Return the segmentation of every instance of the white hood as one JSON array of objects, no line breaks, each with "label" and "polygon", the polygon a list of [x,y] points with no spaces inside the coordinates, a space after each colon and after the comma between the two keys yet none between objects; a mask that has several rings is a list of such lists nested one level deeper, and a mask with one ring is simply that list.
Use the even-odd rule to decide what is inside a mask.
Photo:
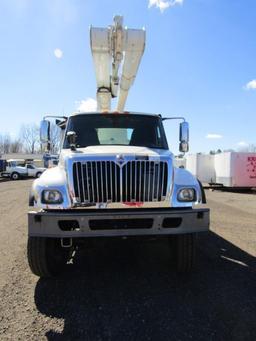
[{"label": "white hood", "polygon": [[172,158],[172,154],[169,150],[159,149],[153,149],[145,147],[127,146],[102,145],[100,146],[91,146],[84,148],[79,148],[75,151],[71,151],[70,149],[62,149],[60,156],[60,163],[63,163],[64,159],[71,158],[75,158],[92,157],[94,155],[98,157],[102,156],[103,158],[107,156],[111,157],[115,157],[116,155],[120,155],[133,157],[138,156],[147,156],[152,159],[162,157],[167,157]]}]

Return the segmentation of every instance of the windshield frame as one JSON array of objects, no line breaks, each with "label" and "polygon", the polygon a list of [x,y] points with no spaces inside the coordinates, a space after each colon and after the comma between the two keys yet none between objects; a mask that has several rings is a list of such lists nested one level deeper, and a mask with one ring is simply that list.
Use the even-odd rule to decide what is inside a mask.
[{"label": "windshield frame", "polygon": [[[156,149],[169,150],[167,139],[165,133],[165,132],[162,121],[162,117],[159,115],[153,115],[141,113],[142,114],[136,113],[132,114],[128,113],[102,113],[97,112],[93,113],[83,113],[70,116],[67,123],[64,136],[63,139],[62,148],[65,149],[69,149],[70,147],[67,141],[67,132],[72,131],[72,129],[70,129],[70,123],[71,123],[73,119],[75,119],[79,117],[86,116],[87,118],[90,116],[92,117],[104,115],[105,116],[107,115],[115,117],[118,116],[125,116],[140,117],[141,119],[145,118],[146,119],[155,119],[156,123],[159,128],[161,139],[161,145],[159,146],[149,146],[145,145],[145,146],[138,145],[137,147],[146,147],[152,149]],[[124,144],[96,144],[94,145],[89,145],[92,146],[117,146],[136,147],[136,145]],[[81,146],[75,148],[77,148],[77,149],[89,147],[90,146],[85,146],[79,147]]]}]

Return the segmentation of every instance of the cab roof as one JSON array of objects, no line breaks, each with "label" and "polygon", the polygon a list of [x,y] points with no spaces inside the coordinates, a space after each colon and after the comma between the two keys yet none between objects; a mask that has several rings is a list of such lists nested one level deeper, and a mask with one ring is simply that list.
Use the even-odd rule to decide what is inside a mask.
[{"label": "cab roof", "polygon": [[129,114],[130,115],[141,115],[150,116],[161,117],[161,115],[157,113],[153,113],[135,112],[127,111],[121,112],[115,111],[103,112],[99,112],[95,111],[97,112],[75,112],[70,115],[71,116],[83,115],[90,114],[101,114],[106,115],[110,114],[125,115]]}]

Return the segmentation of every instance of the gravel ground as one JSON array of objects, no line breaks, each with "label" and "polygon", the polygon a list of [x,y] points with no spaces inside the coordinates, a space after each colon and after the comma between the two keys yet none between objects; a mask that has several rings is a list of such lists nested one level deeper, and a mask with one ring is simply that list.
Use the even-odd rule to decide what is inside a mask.
[{"label": "gravel ground", "polygon": [[72,265],[67,265],[66,274],[58,280],[42,280],[31,274],[28,268],[26,258],[26,238],[27,233],[26,218],[28,193],[31,180],[0,183],[0,238],[2,245],[0,252],[0,290],[1,294],[0,307],[0,340],[167,340],[256,340],[256,334],[256,205],[256,195],[207,191],[208,202],[211,209],[211,232],[198,237],[198,266],[190,276],[179,276],[174,272],[168,246],[165,241],[132,243],[128,241],[102,243],[80,253]]}]

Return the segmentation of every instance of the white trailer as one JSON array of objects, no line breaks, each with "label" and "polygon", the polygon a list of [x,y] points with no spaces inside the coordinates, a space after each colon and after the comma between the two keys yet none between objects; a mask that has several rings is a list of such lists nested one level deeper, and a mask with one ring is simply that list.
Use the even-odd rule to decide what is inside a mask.
[{"label": "white trailer", "polygon": [[256,187],[256,153],[234,152],[226,152],[215,155],[215,163],[216,179],[216,183],[220,184],[226,187],[243,188],[251,188]]},{"label": "white trailer", "polygon": [[177,168],[186,168],[186,158],[182,157],[183,158],[177,157],[175,157],[174,160],[174,166]]},{"label": "white trailer", "polygon": [[203,183],[208,183],[208,184],[216,182],[216,178],[214,164],[214,155],[204,154],[198,153],[196,154],[191,154],[187,155],[186,160],[186,169],[192,173],[197,179]]}]

